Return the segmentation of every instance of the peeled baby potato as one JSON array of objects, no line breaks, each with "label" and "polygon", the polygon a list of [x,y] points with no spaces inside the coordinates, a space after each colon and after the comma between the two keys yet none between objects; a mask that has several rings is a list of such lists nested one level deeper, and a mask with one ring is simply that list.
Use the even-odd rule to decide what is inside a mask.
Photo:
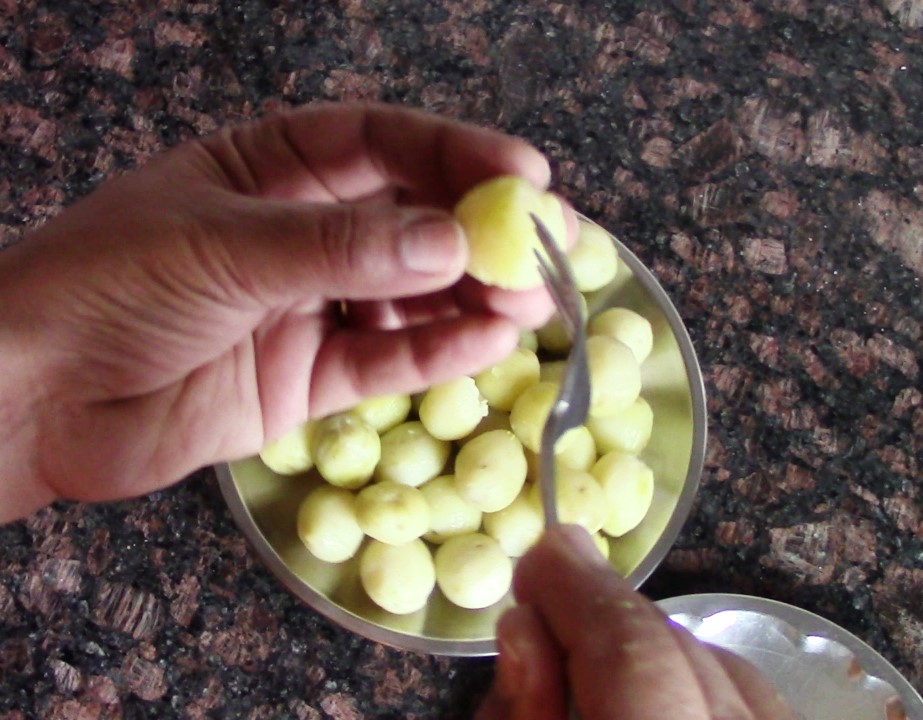
[{"label": "peeled baby potato", "polygon": [[327,417],[317,422],[313,435],[312,452],[318,471],[324,479],[333,485],[350,489],[356,489],[366,484],[371,477],[381,456],[381,445],[379,436],[375,429],[357,417],[350,414],[345,413]]},{"label": "peeled baby potato", "polygon": [[375,470],[375,478],[380,481],[391,481],[414,487],[417,487],[440,474],[445,466],[450,450],[450,443],[433,437],[419,421],[407,421],[391,429],[381,436],[381,458]]},{"label": "peeled baby potato", "polygon": [[511,176],[499,176],[479,184],[467,192],[454,208],[454,215],[465,231],[469,247],[468,273],[483,283],[507,289],[523,289],[541,286],[542,282],[534,256],[534,250],[544,253],[529,213],[534,213],[544,224],[560,247],[565,247],[566,225],[563,210],[559,200],[553,195],[538,189],[522,178]]},{"label": "peeled baby potato", "polygon": [[540,366],[539,359],[534,351],[524,348],[518,348],[502,361],[478,374],[475,379],[478,388],[490,407],[506,411],[510,411],[515,401],[524,390],[539,381]]},{"label": "peeled baby potato", "polygon": [[434,559],[437,584],[445,596],[456,605],[469,609],[480,609],[494,604],[504,596],[510,587],[512,576],[512,563],[497,541],[485,534],[473,533],[449,539],[436,550]]},{"label": "peeled baby potato", "polygon": [[589,292],[602,288],[615,278],[618,268],[618,254],[615,245],[607,232],[595,224],[580,220],[577,241],[568,253],[568,257],[578,291]]},{"label": "peeled baby potato", "polygon": [[[513,431],[524,447],[534,452],[539,452],[542,432],[548,416],[556,400],[559,389],[559,384],[550,382],[539,382],[526,389],[515,402],[510,414],[510,424]],[[573,440],[574,430],[569,430],[560,438],[555,446],[555,452],[562,452],[569,442]]]},{"label": "peeled baby potato", "polygon": [[594,465],[591,472],[604,491],[607,516],[602,526],[604,532],[613,537],[618,537],[632,530],[641,522],[651,506],[654,489],[654,476],[652,470],[636,456],[618,451],[612,451],[602,456]]},{"label": "peeled baby potato", "polygon": [[597,447],[593,436],[587,426],[582,425],[573,429],[571,438],[561,450],[555,454],[555,463],[572,469],[588,471],[598,458]]},{"label": "peeled baby potato", "polygon": [[631,405],[639,396],[641,389],[641,376],[639,364],[634,354],[627,345],[606,335],[596,335],[587,338],[587,354],[591,383],[591,401],[589,413],[592,417],[613,414]]},{"label": "peeled baby potato", "polygon": [[638,455],[647,445],[651,437],[653,426],[653,412],[647,401],[642,397],[638,397],[633,403],[626,408],[612,414],[588,418],[586,426],[594,439],[599,453],[603,454],[613,450],[617,450]]},{"label": "peeled baby potato", "polygon": [[515,499],[526,479],[527,463],[521,443],[510,430],[494,430],[482,434],[462,446],[458,452],[455,462],[455,483],[459,495],[483,512],[495,512],[507,506]]},{"label": "peeled baby potato", "polygon": [[391,481],[386,481],[371,485],[361,490],[356,497],[356,519],[363,532],[374,539],[387,544],[397,545],[406,543],[420,537],[430,529],[430,511],[428,503],[420,489]]},{"label": "peeled baby potato", "polygon": [[360,582],[368,595],[377,605],[394,614],[407,614],[415,612],[425,606],[435,585],[435,569],[432,555],[422,539],[399,545],[391,545],[372,540],[360,555],[359,568]]},{"label": "peeled baby potato", "polygon": [[459,441],[462,445],[478,436],[492,430],[510,430],[509,417],[509,413],[489,406],[488,412],[471,432]]},{"label": "peeled baby potato", "polygon": [[535,353],[538,349],[538,344],[536,335],[534,330],[526,329],[520,331],[518,346],[522,348],[531,350]]},{"label": "peeled baby potato", "polygon": [[483,531],[498,542],[507,556],[515,558],[521,557],[540,537],[544,529],[544,517],[540,507],[529,498],[530,490],[526,485],[510,505],[496,512],[483,514]]},{"label": "peeled baby potato", "polygon": [[411,410],[411,401],[409,396],[404,394],[392,394],[388,395],[365,398],[348,412],[358,417],[372,427],[380,434],[385,432],[406,420]]},{"label": "peeled baby potato", "polygon": [[424,539],[435,544],[440,544],[451,537],[476,532],[481,524],[482,512],[458,494],[453,475],[441,475],[421,486],[420,490],[429,506],[430,519],[429,530],[423,535]]},{"label": "peeled baby potato", "polygon": [[[559,314],[555,313],[548,322],[536,331],[536,335],[539,347],[553,354],[563,355],[569,351],[572,343],[565,329]],[[581,293],[578,297],[581,308],[581,317],[586,319],[587,311],[587,300]]]},{"label": "peeled baby potato", "polygon": [[422,397],[419,408],[419,417],[425,429],[434,437],[440,440],[453,440],[461,438],[471,432],[488,413],[488,403],[482,395],[473,378],[464,376],[459,378],[432,386]]},{"label": "peeled baby potato", "polygon": [[310,493],[300,504],[297,515],[297,530],[299,538],[312,555],[325,562],[338,563],[350,559],[359,548],[365,536],[356,519],[356,501],[355,494],[349,490],[322,483]]},{"label": "peeled baby potato", "polygon": [[311,439],[314,427],[314,422],[309,421],[263,447],[259,454],[262,461],[270,470],[281,475],[293,475],[302,473],[311,469],[314,464],[311,451]]},{"label": "peeled baby potato", "polygon": [[607,335],[627,345],[633,352],[639,365],[650,355],[653,347],[653,330],[650,322],[640,314],[627,308],[619,307],[613,307],[602,311],[591,319],[587,327],[589,335]]},{"label": "peeled baby potato", "polygon": [[566,365],[566,360],[548,360],[541,363],[540,368],[540,382],[550,382],[560,384]]},{"label": "peeled baby potato", "polygon": [[[608,517],[608,499],[596,478],[588,472],[559,466],[556,471],[555,484],[558,517],[561,523],[581,525],[591,534],[600,530]],[[541,486],[537,483],[531,487],[530,499],[538,508],[542,508]]]}]

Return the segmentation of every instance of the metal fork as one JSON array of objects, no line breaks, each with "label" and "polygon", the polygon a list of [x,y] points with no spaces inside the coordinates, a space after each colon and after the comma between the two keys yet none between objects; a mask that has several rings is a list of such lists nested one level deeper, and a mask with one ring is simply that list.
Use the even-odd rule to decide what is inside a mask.
[{"label": "metal fork", "polygon": [[[564,328],[572,343],[563,374],[557,398],[550,411],[543,430],[540,445],[539,480],[546,528],[559,524],[555,489],[554,445],[564,433],[584,423],[588,414],[590,402],[590,382],[586,343],[586,330],[583,309],[569,261],[548,230],[535,214],[530,213],[540,240],[550,262],[536,249],[539,271],[557,309]],[[572,697],[568,697],[568,720],[580,720]]]},{"label": "metal fork", "polygon": [[565,330],[572,344],[566,363],[556,400],[552,407],[542,433],[540,448],[539,478],[546,528],[559,523],[556,505],[554,447],[556,442],[567,431],[585,423],[590,403],[590,383],[586,344],[585,319],[579,293],[567,258],[545,226],[536,215],[530,213],[540,240],[548,258],[535,249],[539,271],[557,309]]}]

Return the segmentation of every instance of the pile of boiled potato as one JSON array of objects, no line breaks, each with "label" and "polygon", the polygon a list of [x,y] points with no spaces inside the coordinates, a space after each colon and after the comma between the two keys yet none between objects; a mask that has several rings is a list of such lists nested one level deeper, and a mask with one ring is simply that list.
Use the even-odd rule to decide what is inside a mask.
[{"label": "pile of boiled potato", "polygon": [[[391,613],[406,614],[422,609],[436,585],[453,604],[470,609],[491,606],[509,590],[514,562],[537,540],[543,529],[543,514],[536,473],[540,434],[555,397],[569,342],[558,320],[552,319],[543,329],[523,333],[519,347],[503,361],[477,375],[439,384],[416,396],[394,395],[367,399],[349,411],[310,422],[264,448],[259,456],[272,471],[288,475],[315,470],[324,481],[305,497],[297,513],[297,532],[307,549],[320,560],[340,564],[358,555],[360,582],[372,601]],[[589,319],[587,345],[592,387],[590,415],[585,425],[566,432],[555,448],[558,512],[562,522],[580,524],[592,533],[602,554],[609,554],[608,537],[618,537],[636,527],[650,507],[654,488],[653,471],[638,457],[650,438],[654,414],[642,396],[640,366],[652,350],[652,327],[645,318],[626,308],[608,308]],[[526,288],[541,283],[532,249],[540,248],[529,213],[534,212],[558,239],[565,237],[564,217],[557,199],[514,177],[499,177],[476,187],[461,200],[455,212],[471,244],[468,272],[484,282],[508,288]],[[597,226],[581,221],[578,241],[568,254],[579,290],[591,293],[615,278],[618,255],[608,235]]]}]

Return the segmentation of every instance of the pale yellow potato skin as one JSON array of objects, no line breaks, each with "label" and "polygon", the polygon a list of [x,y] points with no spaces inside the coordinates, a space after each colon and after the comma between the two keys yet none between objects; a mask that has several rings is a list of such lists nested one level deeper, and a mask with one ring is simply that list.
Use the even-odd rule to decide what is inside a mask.
[{"label": "pale yellow potato skin", "polygon": [[446,382],[435,385],[425,392],[421,400],[418,413],[421,423],[431,435],[440,440],[454,440],[459,439],[470,433],[488,413],[488,403],[481,393],[474,379],[466,376]]},{"label": "pale yellow potato skin", "polygon": [[483,512],[463,498],[458,492],[453,475],[441,475],[421,486],[420,490],[427,502],[430,512],[430,526],[423,539],[435,544],[441,544],[451,537],[477,531],[481,525]]},{"label": "pale yellow potato skin", "polygon": [[430,511],[429,506],[422,492],[417,488],[389,481],[373,484],[361,490],[356,497],[356,516],[358,524],[367,535],[383,543],[395,545],[403,544],[420,537],[430,529]]},{"label": "pale yellow potato skin", "polygon": [[531,350],[535,353],[538,349],[538,341],[534,330],[529,329],[521,330],[518,345],[519,347]]},{"label": "pale yellow potato skin", "polygon": [[[510,425],[513,431],[524,447],[533,452],[539,452],[541,437],[545,423],[559,391],[559,384],[551,382],[540,382],[531,386],[521,393],[514,404],[510,414]],[[555,452],[561,452],[573,438],[573,430],[568,430],[558,441],[555,446]]]},{"label": "pale yellow potato skin", "polygon": [[360,581],[367,594],[378,605],[389,612],[402,615],[416,612],[425,606],[435,585],[435,568],[431,552],[422,540],[415,540],[402,545],[390,545],[372,540],[360,555],[359,568]]},{"label": "pale yellow potato skin", "polygon": [[627,345],[633,352],[639,364],[643,363],[653,350],[653,331],[650,321],[635,311],[621,307],[613,307],[600,312],[589,321],[587,330],[590,335],[607,335]]},{"label": "pale yellow potato skin", "polygon": [[488,412],[485,416],[478,424],[473,431],[459,441],[461,446],[478,436],[492,430],[510,430],[509,413],[505,411],[488,406]]},{"label": "pale yellow potato skin", "polygon": [[309,551],[320,560],[333,563],[343,562],[353,557],[363,541],[365,534],[359,525],[356,516],[356,497],[352,491],[327,484],[321,484],[310,493],[300,504],[296,520],[298,536]]},{"label": "pale yellow potato skin", "polygon": [[616,247],[608,233],[599,226],[581,219],[578,224],[578,236],[575,244],[568,253],[568,257],[578,290],[582,292],[590,292],[600,289],[609,283],[616,277],[619,262]]},{"label": "pale yellow potato skin", "polygon": [[509,411],[521,393],[530,386],[539,381],[540,367],[539,359],[534,351],[526,348],[517,348],[502,361],[478,374],[475,379],[478,388],[490,407],[500,410]]},{"label": "pale yellow potato skin", "polygon": [[494,512],[507,506],[514,500],[525,482],[527,471],[527,463],[521,443],[512,432],[505,430],[493,430],[480,435],[460,448],[455,460],[455,482],[459,495],[483,512]]},{"label": "pale yellow potato skin", "polygon": [[598,458],[596,443],[593,436],[587,426],[582,425],[572,429],[570,441],[555,455],[555,463],[569,468],[579,470],[588,471]]},{"label": "pale yellow potato skin", "polygon": [[348,411],[357,416],[371,426],[380,434],[385,432],[405,421],[409,415],[411,408],[411,400],[408,394],[392,394],[388,395],[366,398]]},{"label": "pale yellow potato skin", "polygon": [[483,514],[483,531],[496,540],[507,555],[514,558],[522,556],[540,537],[544,529],[544,516],[539,506],[530,499],[530,486],[526,485],[510,505],[496,512]]},{"label": "pale yellow potato skin", "polygon": [[450,538],[437,549],[434,558],[437,584],[445,596],[456,605],[469,609],[478,609],[488,607],[501,599],[509,590],[512,578],[512,561],[504,552],[497,541],[481,532]]},{"label": "pale yellow potato skin", "polygon": [[608,336],[599,335],[587,338],[587,355],[591,381],[591,391],[590,416],[601,416],[611,414],[626,408],[634,402],[640,394],[642,385],[640,367],[634,354],[628,346]]},{"label": "pale yellow potato skin", "polygon": [[546,360],[540,364],[540,382],[550,382],[560,384],[566,364],[566,360]]},{"label": "pale yellow potato skin", "polygon": [[[561,523],[581,525],[591,534],[599,531],[609,516],[608,500],[601,485],[590,472],[560,466],[556,467],[555,490],[557,512]],[[539,508],[543,507],[540,483],[532,486],[529,499]]]},{"label": "pale yellow potato skin", "polygon": [[599,453],[604,454],[612,450],[619,450],[633,454],[639,454],[647,445],[651,437],[653,426],[653,412],[648,402],[642,397],[638,397],[629,407],[611,414],[588,418],[586,426],[594,438]]},{"label": "pale yellow potato skin", "polygon": [[374,474],[376,481],[392,481],[416,487],[440,474],[445,467],[451,448],[450,442],[433,437],[425,428],[421,422],[410,420],[391,429],[381,436],[381,457]]},{"label": "pale yellow potato skin", "polygon": [[561,248],[566,248],[566,221],[560,201],[553,195],[538,189],[523,179],[515,176],[498,176],[477,185],[466,193],[454,208],[454,215],[464,230],[468,241],[469,251],[468,274],[486,284],[513,290],[518,290],[541,286],[542,282],[534,256],[535,250],[544,253],[529,213],[534,213],[543,223]]},{"label": "pale yellow potato skin", "polygon": [[603,557],[608,560],[610,558],[611,548],[609,541],[602,533],[598,532],[592,535],[592,540]]},{"label": "pale yellow potato skin", "polygon": [[312,439],[312,453],[317,470],[325,480],[334,485],[356,490],[366,484],[371,477],[381,456],[381,445],[379,435],[373,428],[357,417],[347,413],[343,413],[322,419],[316,424]]},{"label": "pale yellow potato skin", "polygon": [[306,472],[312,468],[314,464],[311,448],[311,441],[315,424],[312,420],[297,427],[276,440],[263,447],[259,453],[262,462],[272,471],[281,475],[294,475]]},{"label": "pale yellow potato skin", "polygon": [[602,456],[593,466],[591,473],[600,484],[605,494],[605,504],[607,508],[607,515],[602,527],[603,532],[613,537],[618,537],[637,527],[647,513],[653,500],[654,488],[654,476],[650,467],[636,456],[618,451],[612,451]]},{"label": "pale yellow potato skin", "polygon": [[[539,347],[553,354],[564,355],[571,349],[572,342],[565,329],[559,314],[555,313],[548,322],[536,331],[537,340]],[[581,317],[586,319],[587,311],[587,300],[582,294],[577,297],[581,308]]]}]

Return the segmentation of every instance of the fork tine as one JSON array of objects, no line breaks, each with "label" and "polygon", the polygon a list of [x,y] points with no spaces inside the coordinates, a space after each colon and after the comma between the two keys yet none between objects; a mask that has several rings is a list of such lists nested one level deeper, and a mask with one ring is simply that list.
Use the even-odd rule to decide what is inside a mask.
[{"label": "fork tine", "polygon": [[539,264],[539,269],[553,298],[558,306],[563,305],[570,314],[570,318],[575,325],[583,323],[583,307],[580,302],[572,269],[565,253],[554,239],[544,224],[534,213],[529,213],[536,228],[537,235],[547,256],[547,260],[539,251],[535,251]]},{"label": "fork tine", "polygon": [[537,234],[544,250],[550,259],[558,275],[563,278],[569,287],[575,287],[576,285],[570,265],[566,254],[556,241],[542,221],[533,213],[529,213],[535,225]]},{"label": "fork tine", "polygon": [[584,326],[584,309],[566,256],[540,220],[531,214],[538,236],[547,254],[547,258],[539,250],[535,251],[539,272],[557,308],[563,324],[572,341],[572,346],[567,360],[556,400],[552,407],[543,430],[540,451],[540,486],[547,527],[558,523],[554,486],[554,444],[566,431],[583,423],[587,416],[589,405],[589,379]]},{"label": "fork tine", "polygon": [[556,276],[543,255],[536,250],[535,254],[538,264],[538,269],[546,288],[551,296],[569,338],[573,340],[576,329],[575,321],[568,300],[561,287],[562,283],[560,278]]}]

